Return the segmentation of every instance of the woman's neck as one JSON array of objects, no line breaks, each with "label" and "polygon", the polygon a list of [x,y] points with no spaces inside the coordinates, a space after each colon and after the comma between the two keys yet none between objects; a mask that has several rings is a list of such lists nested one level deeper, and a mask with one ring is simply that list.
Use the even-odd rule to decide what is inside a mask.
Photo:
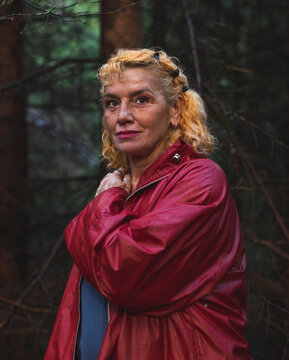
[{"label": "woman's neck", "polygon": [[150,165],[152,163],[138,162],[132,162],[131,160],[131,167],[132,185],[132,192],[134,192],[136,188],[142,174]]},{"label": "woman's neck", "polygon": [[130,158],[130,162],[132,181],[132,192],[135,191],[135,190],[143,172],[157,159],[158,159],[161,154],[166,150],[166,147],[164,143],[163,146],[158,146],[160,147],[156,151],[152,152],[149,156],[136,158],[137,157],[132,157]]}]

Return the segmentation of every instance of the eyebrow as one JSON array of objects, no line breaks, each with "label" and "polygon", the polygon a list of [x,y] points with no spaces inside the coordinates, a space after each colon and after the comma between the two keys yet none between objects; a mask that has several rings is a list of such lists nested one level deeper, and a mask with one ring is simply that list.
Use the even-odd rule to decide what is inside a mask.
[{"label": "eyebrow", "polygon": [[[141,89],[133,92],[129,94],[131,98],[132,97],[136,96],[144,92],[150,92],[153,96],[154,94],[154,93],[151,89],[147,88],[143,88],[145,89]],[[118,99],[120,98],[116,95],[112,93],[105,93],[103,96],[103,98],[108,97]]]}]

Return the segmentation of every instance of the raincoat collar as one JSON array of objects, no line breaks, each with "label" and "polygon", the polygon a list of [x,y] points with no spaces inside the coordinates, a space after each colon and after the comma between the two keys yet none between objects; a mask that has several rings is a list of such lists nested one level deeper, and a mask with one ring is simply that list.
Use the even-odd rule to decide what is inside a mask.
[{"label": "raincoat collar", "polygon": [[150,183],[154,182],[163,177],[167,175],[171,172],[178,166],[182,163],[186,161],[191,159],[203,157],[202,155],[196,153],[192,147],[179,138],[175,143],[171,146],[156,160],[144,171],[142,175],[136,188],[136,190],[145,186]]}]

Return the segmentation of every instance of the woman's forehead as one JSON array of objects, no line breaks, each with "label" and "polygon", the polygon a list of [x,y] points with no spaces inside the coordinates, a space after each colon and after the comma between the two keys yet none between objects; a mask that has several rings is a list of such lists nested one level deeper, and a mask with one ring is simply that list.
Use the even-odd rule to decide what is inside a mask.
[{"label": "woman's forehead", "polygon": [[109,88],[127,86],[133,87],[137,87],[141,86],[150,87],[154,89],[159,89],[160,85],[159,76],[156,71],[144,68],[128,68],[123,71],[119,73],[120,72],[111,73],[105,85],[105,91]]}]

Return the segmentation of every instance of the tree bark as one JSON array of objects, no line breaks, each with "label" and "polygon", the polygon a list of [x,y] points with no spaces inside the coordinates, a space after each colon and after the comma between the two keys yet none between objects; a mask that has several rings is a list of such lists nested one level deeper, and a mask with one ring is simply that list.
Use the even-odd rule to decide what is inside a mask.
[{"label": "tree bark", "polygon": [[[287,104],[286,102],[287,114],[287,123],[285,128],[285,132],[286,136],[284,141],[288,143],[289,123],[289,70],[287,66],[287,77],[286,92],[286,96]],[[289,276],[289,267],[288,265],[284,278],[283,283],[285,291],[284,297],[287,311],[289,311],[289,280],[288,282]],[[287,55],[286,53],[287,60],[287,64],[289,61],[289,8],[287,8],[287,44],[286,49],[287,47]],[[286,196],[287,214],[287,228],[289,228],[289,215],[288,217],[289,209],[289,186],[287,185],[286,192],[284,193],[288,196]],[[287,167],[286,165],[287,180],[286,184],[288,184],[289,184],[289,157],[287,152],[286,161],[285,159]],[[287,315],[284,326],[286,331],[289,332],[289,319]],[[289,254],[289,246],[287,243],[287,251]]]},{"label": "tree bark", "polygon": [[153,20],[153,25],[151,30],[152,32],[153,45],[156,47],[159,47],[163,49],[166,49],[165,35],[166,31],[167,18],[166,11],[166,7],[162,0],[158,0],[153,2],[153,12],[152,16]]},{"label": "tree bark", "polygon": [[141,5],[134,1],[130,0],[104,0],[102,3],[101,30],[101,47],[102,57],[105,58],[119,48],[136,48],[141,46],[142,34],[142,20]]},{"label": "tree bark", "polygon": [[[1,293],[10,295],[16,292],[19,286],[20,280],[20,273],[18,263],[18,258],[19,250],[24,242],[25,226],[24,216],[25,186],[26,158],[26,135],[25,112],[25,99],[22,87],[8,91],[0,95],[0,200],[0,234],[1,238],[0,247],[0,285]],[[21,33],[21,22],[18,20],[7,19],[0,22],[0,87],[4,86],[21,78],[23,71],[23,39]],[[0,16],[4,17],[21,11],[21,5],[20,1],[13,1],[5,5],[0,6]]]}]

